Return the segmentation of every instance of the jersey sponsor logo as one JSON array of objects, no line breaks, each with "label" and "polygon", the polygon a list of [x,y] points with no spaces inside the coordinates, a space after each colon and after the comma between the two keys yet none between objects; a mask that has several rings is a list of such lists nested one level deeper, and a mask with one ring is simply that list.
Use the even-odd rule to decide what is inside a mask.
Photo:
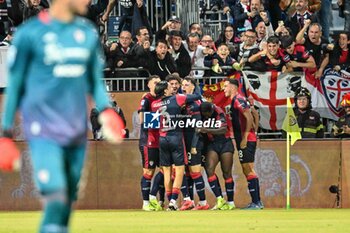
[{"label": "jersey sponsor logo", "polygon": [[149,128],[154,129],[159,129],[160,127],[160,115],[162,115],[158,112],[144,112],[144,128],[147,129]]},{"label": "jersey sponsor logo", "polygon": [[44,46],[44,62],[46,65],[50,65],[56,63],[63,63],[67,62],[68,59],[76,59],[84,61],[87,60],[90,55],[89,49],[85,48],[73,47],[63,48],[63,46],[55,43],[49,43]]},{"label": "jersey sponsor logo", "polygon": [[78,30],[75,31],[73,36],[74,36],[75,41],[78,43],[83,43],[85,41],[86,37],[84,32],[78,29]]},{"label": "jersey sponsor logo", "polygon": [[49,171],[45,169],[42,169],[38,171],[37,176],[38,179],[40,183],[46,184],[48,183],[50,179],[50,175]]},{"label": "jersey sponsor logo", "polygon": [[83,65],[64,64],[60,65],[56,65],[53,70],[53,74],[55,77],[66,78],[75,78],[80,77],[85,73],[86,69],[84,65]]}]

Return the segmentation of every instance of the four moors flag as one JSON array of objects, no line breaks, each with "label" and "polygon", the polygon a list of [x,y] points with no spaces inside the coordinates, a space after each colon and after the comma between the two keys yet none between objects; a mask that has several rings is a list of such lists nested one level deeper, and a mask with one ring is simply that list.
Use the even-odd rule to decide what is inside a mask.
[{"label": "four moors flag", "polygon": [[260,109],[258,109],[260,116],[260,127],[265,129],[276,130],[282,129],[282,124],[286,114],[285,110],[287,97],[294,97],[295,93],[301,86],[305,88],[306,82],[304,73],[290,73],[284,74],[274,71],[270,72],[266,72],[244,71],[243,74],[248,96],[252,96],[254,100],[254,105]]}]

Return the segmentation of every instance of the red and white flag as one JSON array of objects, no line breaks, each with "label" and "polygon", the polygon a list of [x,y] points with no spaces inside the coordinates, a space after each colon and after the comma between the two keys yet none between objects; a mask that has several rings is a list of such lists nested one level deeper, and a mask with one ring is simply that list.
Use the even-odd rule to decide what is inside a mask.
[{"label": "red and white flag", "polygon": [[299,73],[299,72],[284,74],[275,71],[268,72],[242,71],[248,95],[253,97],[255,106],[259,108],[260,118],[260,127],[272,130],[281,130],[286,113],[287,97],[291,97],[292,101],[296,91],[302,86],[305,88],[306,82],[304,73]]}]

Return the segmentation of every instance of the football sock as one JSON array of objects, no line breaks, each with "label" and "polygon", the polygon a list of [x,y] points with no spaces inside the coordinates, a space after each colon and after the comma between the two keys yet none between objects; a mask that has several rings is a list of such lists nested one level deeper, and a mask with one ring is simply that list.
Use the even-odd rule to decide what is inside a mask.
[{"label": "football sock", "polygon": [[200,172],[193,172],[195,173],[191,173],[191,177],[195,185],[198,196],[200,201],[204,201],[206,199],[205,192],[205,185],[204,180]]},{"label": "football sock", "polygon": [[188,187],[188,190],[191,200],[194,200],[194,189],[193,191],[194,187],[194,182],[192,178],[190,177],[192,176],[188,176],[186,175]]},{"label": "football sock", "polygon": [[210,177],[209,176],[208,180],[210,187],[216,197],[220,197],[220,196],[222,197],[221,187],[220,189],[219,186],[218,180],[216,175],[214,175]]},{"label": "football sock", "polygon": [[247,177],[249,193],[250,193],[252,200],[253,203],[257,204],[259,201],[258,183],[258,179],[256,175],[252,175]]},{"label": "football sock", "polygon": [[[158,172],[155,176],[153,182],[152,189],[151,187],[150,195],[156,196],[158,192],[160,192],[161,187],[162,188],[164,189],[164,176],[162,172]],[[164,192],[166,191],[163,191],[163,201],[164,199]]]},{"label": "football sock", "polygon": [[189,199],[190,199],[190,195],[188,190],[187,177],[185,176],[183,176],[183,179],[181,188],[181,192],[185,200],[186,198]]},{"label": "football sock", "polygon": [[44,208],[44,214],[40,229],[40,232],[46,233],[57,232],[68,232],[67,228],[70,215],[71,211],[71,204],[67,203],[61,199],[53,198],[51,200],[50,196],[49,198],[45,198],[46,202]]},{"label": "football sock", "polygon": [[145,174],[144,173],[141,179],[141,191],[143,199],[144,200],[148,201],[149,199],[151,183],[152,176]]},{"label": "football sock", "polygon": [[225,180],[225,186],[227,198],[228,203],[229,202],[233,202],[234,198],[234,182],[232,178],[229,178]]},{"label": "football sock", "polygon": [[172,191],[171,200],[175,200],[175,202],[178,198],[180,191],[180,189],[178,188],[173,188]]}]

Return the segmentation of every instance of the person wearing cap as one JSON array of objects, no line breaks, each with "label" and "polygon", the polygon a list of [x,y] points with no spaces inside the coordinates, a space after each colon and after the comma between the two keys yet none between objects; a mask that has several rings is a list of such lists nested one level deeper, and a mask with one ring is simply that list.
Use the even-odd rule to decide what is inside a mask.
[{"label": "person wearing cap", "polygon": [[296,92],[294,99],[295,104],[294,111],[300,130],[302,138],[323,138],[324,134],[323,125],[321,119],[320,114],[312,109],[311,100],[311,93],[307,88],[301,87]]},{"label": "person wearing cap", "polygon": [[163,39],[168,41],[170,35],[169,35],[171,31],[181,31],[181,20],[176,16],[174,15],[169,18],[169,19],[161,28],[161,29],[157,31],[155,37],[157,42],[159,39]]},{"label": "person wearing cap", "polygon": [[282,54],[283,54],[282,58],[286,64],[286,72],[291,72],[296,71],[301,72],[306,68],[316,68],[316,64],[314,59],[305,48],[303,45],[296,45],[296,44],[293,37],[289,35],[290,36],[283,36],[281,39]]},{"label": "person wearing cap", "polygon": [[178,69],[179,77],[183,78],[189,74],[191,70],[192,65],[190,56],[188,52],[184,46],[182,42],[183,37],[181,31],[171,31],[170,34],[170,48],[169,52],[170,52],[176,64],[180,69]]},{"label": "person wearing cap", "polygon": [[332,136],[342,138],[350,138],[350,92],[344,95],[341,102],[340,101],[340,106],[344,109],[344,113],[338,120],[335,124],[332,129]]}]

